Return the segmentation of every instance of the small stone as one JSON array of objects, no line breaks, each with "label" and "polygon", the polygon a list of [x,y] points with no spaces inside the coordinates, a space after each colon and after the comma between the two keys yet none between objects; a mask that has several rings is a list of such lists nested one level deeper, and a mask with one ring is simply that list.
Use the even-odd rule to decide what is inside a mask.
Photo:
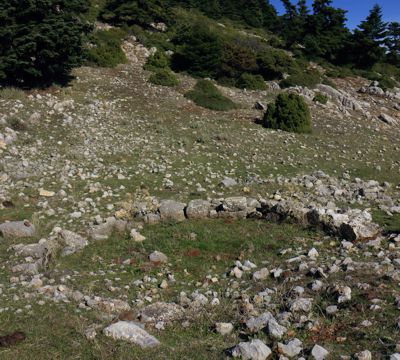
[{"label": "small stone", "polygon": [[242,342],[237,345],[232,352],[232,357],[240,357],[245,360],[265,360],[272,354],[271,349],[267,346],[259,339],[255,339],[248,342]]},{"label": "small stone", "polygon": [[157,251],[155,251],[149,255],[149,260],[154,263],[160,263],[162,264],[167,263],[168,259],[166,255],[161,252]]},{"label": "small stone", "polygon": [[372,360],[372,355],[370,351],[368,350],[367,350],[357,353],[354,355],[355,359],[360,360]]},{"label": "small stone", "polygon": [[51,197],[55,196],[55,192],[46,190],[44,189],[39,189],[39,195],[45,197]]},{"label": "small stone", "polygon": [[329,352],[324,348],[319,345],[315,345],[312,350],[311,353],[311,354],[315,360],[324,360],[329,354]]},{"label": "small stone", "polygon": [[142,235],[135,229],[132,229],[130,233],[131,238],[136,242],[143,242],[146,238]]},{"label": "small stone", "polygon": [[288,344],[278,343],[278,352],[283,355],[288,357],[291,358],[296,356],[299,355],[302,350],[302,343],[299,339],[295,338],[287,343]]},{"label": "small stone", "polygon": [[231,334],[234,328],[233,324],[231,323],[221,323],[221,322],[215,324],[216,331],[222,335],[227,335]]}]

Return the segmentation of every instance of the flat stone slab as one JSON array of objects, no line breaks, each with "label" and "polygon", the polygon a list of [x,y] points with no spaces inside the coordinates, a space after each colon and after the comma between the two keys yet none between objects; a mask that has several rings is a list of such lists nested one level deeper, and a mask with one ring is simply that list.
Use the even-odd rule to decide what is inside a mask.
[{"label": "flat stone slab", "polygon": [[134,323],[126,321],[120,321],[113,324],[104,329],[104,334],[116,340],[121,340],[126,341],[138,345],[143,349],[156,347],[161,344],[155,337],[151,335],[146,331]]}]

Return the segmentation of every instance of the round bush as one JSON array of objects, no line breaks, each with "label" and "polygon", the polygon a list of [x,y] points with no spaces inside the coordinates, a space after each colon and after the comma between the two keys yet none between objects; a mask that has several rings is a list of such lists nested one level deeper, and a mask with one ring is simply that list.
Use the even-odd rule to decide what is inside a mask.
[{"label": "round bush", "polygon": [[185,96],[193,101],[198,105],[212,110],[223,111],[233,109],[238,106],[231,100],[222,95],[222,93],[215,86],[211,81],[207,80],[199,80],[195,86],[194,89],[185,94]]},{"label": "round bush", "polygon": [[309,108],[302,97],[298,95],[285,93],[280,95],[279,94],[274,104],[269,104],[263,120],[263,126],[274,129],[279,129],[284,131],[300,133],[311,133],[311,116]]},{"label": "round bush", "polygon": [[317,103],[326,104],[327,104],[328,100],[328,97],[325,95],[319,92],[317,93],[316,93],[314,98],[313,101]]},{"label": "round bush", "polygon": [[179,81],[173,73],[167,69],[158,69],[150,76],[149,81],[155,85],[159,85],[171,87],[177,86],[179,83]]},{"label": "round bush", "polygon": [[247,73],[243,73],[240,77],[236,83],[237,88],[252,90],[265,90],[266,88],[266,84],[263,77],[260,75],[255,75]]}]

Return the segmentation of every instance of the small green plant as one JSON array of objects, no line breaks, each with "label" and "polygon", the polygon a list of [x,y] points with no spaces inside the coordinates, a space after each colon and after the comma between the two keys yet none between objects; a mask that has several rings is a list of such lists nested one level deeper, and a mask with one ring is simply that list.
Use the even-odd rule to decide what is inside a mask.
[{"label": "small green plant", "polygon": [[28,128],[25,122],[22,120],[16,117],[11,117],[8,121],[9,126],[10,126],[13,130],[22,132],[28,130]]},{"label": "small green plant", "polygon": [[107,67],[114,67],[122,63],[126,63],[127,59],[121,47],[122,42],[125,35],[124,31],[117,29],[111,29],[109,30],[99,30],[89,36],[89,45],[86,54],[87,63],[92,66]]},{"label": "small green plant", "polygon": [[317,93],[316,93],[314,98],[313,101],[317,103],[326,104],[328,101],[328,97],[325,95],[319,92]]},{"label": "small green plant", "polygon": [[179,85],[179,81],[176,77],[170,70],[166,69],[158,69],[150,76],[149,81],[152,83],[156,85],[160,85],[164,86],[173,87]]},{"label": "small green plant", "polygon": [[302,97],[296,94],[283,93],[277,96],[275,103],[269,104],[263,120],[263,125],[268,128],[277,129],[290,132],[303,133],[311,133],[312,130],[311,125],[311,116],[309,108]]},{"label": "small green plant", "polygon": [[147,70],[153,71],[156,69],[168,69],[170,66],[170,60],[165,53],[161,51],[157,51],[157,52],[150,56],[147,61],[144,67]]},{"label": "small green plant", "polygon": [[306,70],[308,71],[300,72],[296,72],[291,75],[287,78],[281,81],[280,84],[282,88],[287,88],[297,86],[307,87],[307,88],[311,89],[315,88],[315,86],[321,82],[321,75],[318,71],[314,70]]},{"label": "small green plant", "polygon": [[193,101],[198,105],[212,110],[223,111],[234,109],[238,106],[231,100],[222,95],[222,94],[215,86],[211,81],[207,80],[199,80],[195,86],[194,89],[185,94],[185,96]]},{"label": "small green plant", "polygon": [[247,73],[243,73],[237,81],[235,85],[239,88],[251,90],[265,90],[266,88],[266,84],[263,77],[260,75],[255,75]]}]

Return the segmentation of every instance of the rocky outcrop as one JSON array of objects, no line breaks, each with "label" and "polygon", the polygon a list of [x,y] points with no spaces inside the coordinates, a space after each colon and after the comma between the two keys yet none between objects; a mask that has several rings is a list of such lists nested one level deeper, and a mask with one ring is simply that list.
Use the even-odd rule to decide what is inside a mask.
[{"label": "rocky outcrop", "polygon": [[34,225],[25,219],[24,221],[14,221],[6,222],[0,225],[0,238],[27,238],[32,237],[36,235],[36,229]]}]

